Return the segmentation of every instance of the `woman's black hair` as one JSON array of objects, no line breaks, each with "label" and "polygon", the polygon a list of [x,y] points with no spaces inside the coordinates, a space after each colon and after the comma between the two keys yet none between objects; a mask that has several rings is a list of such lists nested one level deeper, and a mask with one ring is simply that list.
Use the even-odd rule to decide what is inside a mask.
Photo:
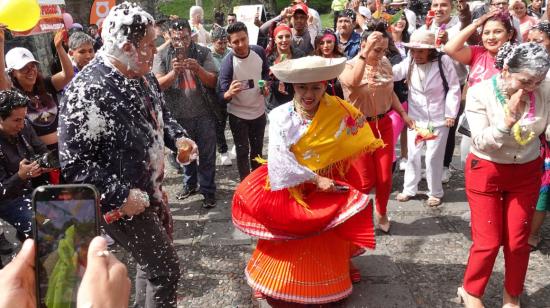
[{"label": "woman's black hair", "polygon": [[18,108],[27,107],[30,101],[28,97],[22,94],[16,90],[2,90],[0,93],[0,117],[3,121],[10,116],[13,110]]},{"label": "woman's black hair", "polygon": [[376,21],[369,25],[369,26],[362,34],[361,39],[362,41],[366,41],[370,35],[374,32],[378,32],[382,33],[383,38],[389,39],[388,40],[388,57],[389,57],[395,54],[399,54],[399,51],[395,45],[395,44],[391,36],[387,31],[388,27],[387,23],[384,21],[379,20],[381,21]]}]

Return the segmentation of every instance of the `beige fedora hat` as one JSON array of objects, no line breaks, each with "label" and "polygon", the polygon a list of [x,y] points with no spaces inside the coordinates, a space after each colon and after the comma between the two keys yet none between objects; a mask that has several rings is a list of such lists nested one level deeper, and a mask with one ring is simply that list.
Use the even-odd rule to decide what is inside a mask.
[{"label": "beige fedora hat", "polygon": [[403,45],[409,48],[420,49],[436,49],[435,42],[435,34],[432,32],[425,30],[417,30],[411,35],[410,42],[408,43],[403,43]]},{"label": "beige fedora hat", "polygon": [[326,58],[318,56],[309,56],[304,58],[293,59],[281,62],[271,67],[271,71],[275,76],[279,80],[286,83],[307,83],[331,80],[339,76],[344,69],[347,60],[345,57],[339,58]]}]

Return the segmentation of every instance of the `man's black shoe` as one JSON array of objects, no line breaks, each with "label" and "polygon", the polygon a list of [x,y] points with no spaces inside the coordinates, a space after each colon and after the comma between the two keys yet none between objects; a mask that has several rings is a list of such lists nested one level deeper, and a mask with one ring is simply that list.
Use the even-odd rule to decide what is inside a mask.
[{"label": "man's black shoe", "polygon": [[183,189],[176,197],[178,200],[182,200],[187,198],[197,193],[198,193],[198,188],[196,187],[191,188],[185,187]]},{"label": "man's black shoe", "polygon": [[215,196],[211,195],[205,195],[202,204],[203,208],[207,209],[214,208],[216,205],[216,201]]},{"label": "man's black shoe", "polygon": [[14,250],[13,245],[13,244],[8,241],[5,236],[3,232],[1,235],[0,233],[0,255],[7,255],[13,253]]}]

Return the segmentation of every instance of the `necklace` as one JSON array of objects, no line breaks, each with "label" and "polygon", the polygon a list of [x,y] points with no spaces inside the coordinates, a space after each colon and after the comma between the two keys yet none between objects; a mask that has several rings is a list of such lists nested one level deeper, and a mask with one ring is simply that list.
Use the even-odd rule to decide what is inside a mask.
[{"label": "necklace", "polygon": [[314,116],[314,114],[312,115],[307,111],[304,108],[300,103],[295,100],[293,100],[294,104],[294,108],[297,114],[299,115],[303,122],[303,124],[309,124],[311,123]]},{"label": "necklace", "polygon": [[[520,126],[521,119],[513,125],[512,130],[514,138],[518,144],[523,145],[521,146],[528,144],[535,136],[535,132],[529,129],[528,133],[526,128]],[[493,86],[496,96],[497,100],[503,108],[506,115],[508,116],[510,112],[508,107],[507,100],[498,87],[497,82],[496,75],[493,75],[492,82]],[[530,102],[528,114],[527,113],[526,118],[533,119],[536,111],[535,100],[534,94],[531,92],[529,95]],[[524,131],[527,133],[525,138],[523,133]]]}]

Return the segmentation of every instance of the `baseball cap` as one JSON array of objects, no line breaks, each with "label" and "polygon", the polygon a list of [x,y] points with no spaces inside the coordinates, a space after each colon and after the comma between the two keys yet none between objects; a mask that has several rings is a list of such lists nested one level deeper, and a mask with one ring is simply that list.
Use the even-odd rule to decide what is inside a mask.
[{"label": "baseball cap", "polygon": [[21,69],[30,62],[39,63],[28,49],[20,47],[17,47],[10,50],[5,56],[6,68],[9,70],[13,69],[17,70]]},{"label": "baseball cap", "polygon": [[292,5],[292,10],[295,14],[298,10],[301,10],[304,14],[308,15],[308,9],[307,5],[306,5],[302,3],[299,3],[293,6]]}]

